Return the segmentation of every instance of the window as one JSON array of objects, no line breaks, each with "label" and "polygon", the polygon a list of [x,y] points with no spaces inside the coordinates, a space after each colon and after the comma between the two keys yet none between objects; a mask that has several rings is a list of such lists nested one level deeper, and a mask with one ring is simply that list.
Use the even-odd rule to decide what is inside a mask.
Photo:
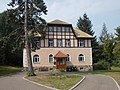
[{"label": "window", "polygon": [[50,54],[49,57],[49,63],[53,63],[54,62],[54,58],[52,54]]},{"label": "window", "polygon": [[50,32],[54,31],[54,27],[50,26],[48,28],[49,33]]},{"label": "window", "polygon": [[60,32],[62,31],[62,27],[56,27],[56,29],[59,33]]},{"label": "window", "polygon": [[85,61],[85,58],[83,54],[80,54],[78,58],[79,62],[84,61]]},{"label": "window", "polygon": [[66,47],[70,47],[70,40],[68,39],[66,39],[66,45],[65,43]]},{"label": "window", "polygon": [[49,39],[48,43],[49,41],[49,47],[53,47],[54,45],[53,39]]},{"label": "window", "polygon": [[60,39],[57,40],[57,45],[58,47],[62,47],[62,40]]},{"label": "window", "polygon": [[39,63],[40,62],[39,59],[39,55],[34,55],[33,58],[33,63]]},{"label": "window", "polygon": [[78,47],[85,47],[85,41],[83,40],[78,40]]},{"label": "window", "polygon": [[64,28],[65,32],[69,32],[70,30],[70,28],[68,27],[66,27]]},{"label": "window", "polygon": [[39,50],[40,46],[40,41],[37,41],[36,44],[36,46]]},{"label": "window", "polygon": [[70,57],[68,53],[67,56],[66,61],[69,62],[70,61]]}]

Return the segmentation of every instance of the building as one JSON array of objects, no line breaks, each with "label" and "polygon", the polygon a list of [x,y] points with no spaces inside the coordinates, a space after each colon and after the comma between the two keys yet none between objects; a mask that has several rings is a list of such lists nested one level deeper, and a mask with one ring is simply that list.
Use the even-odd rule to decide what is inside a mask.
[{"label": "building", "polygon": [[[47,27],[45,31],[46,33],[46,34],[45,38],[37,41],[36,44],[37,49],[31,53],[32,57],[33,67],[36,69],[42,70],[43,69],[48,69],[50,70],[54,68],[59,69],[65,69],[70,67],[74,69],[74,68],[80,71],[83,70],[87,71],[88,70],[92,70],[92,54],[91,41],[93,37],[93,36],[90,35],[82,31],[72,27],[72,24],[69,24],[63,21],[59,20],[55,20],[48,23],[47,22]],[[26,68],[28,67],[26,56],[26,52],[24,48],[23,53],[23,67]]]}]

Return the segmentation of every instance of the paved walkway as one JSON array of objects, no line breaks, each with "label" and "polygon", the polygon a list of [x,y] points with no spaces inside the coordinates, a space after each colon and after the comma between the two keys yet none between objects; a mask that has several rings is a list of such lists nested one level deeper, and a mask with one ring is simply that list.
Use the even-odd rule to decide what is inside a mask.
[{"label": "paved walkway", "polygon": [[50,89],[40,86],[33,84],[24,80],[23,79],[22,77],[26,74],[23,73],[19,73],[17,74],[4,77],[0,77],[0,90],[50,90]]},{"label": "paved walkway", "polygon": [[[19,73],[17,74],[4,77],[0,77],[0,90],[51,90],[45,87],[36,85],[27,81],[23,80],[23,76],[26,74],[22,72],[23,73]],[[105,76],[99,75],[86,75],[86,79],[77,87],[73,90],[118,90],[118,89],[114,81],[110,78]]]},{"label": "paved walkway", "polygon": [[119,90],[115,82],[109,77],[101,75],[86,75],[86,77],[84,81],[77,87],[73,90]]}]

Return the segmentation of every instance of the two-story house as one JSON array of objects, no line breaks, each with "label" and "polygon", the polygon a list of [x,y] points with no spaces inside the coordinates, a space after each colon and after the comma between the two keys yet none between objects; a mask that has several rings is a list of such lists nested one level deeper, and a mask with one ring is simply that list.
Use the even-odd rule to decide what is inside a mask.
[{"label": "two-story house", "polygon": [[[65,69],[68,67],[74,67],[78,69],[79,71],[82,70],[92,70],[92,54],[91,41],[93,37],[93,36],[90,35],[76,28],[73,28],[72,25],[60,20],[55,20],[48,23],[47,22],[47,27],[45,31],[46,33],[45,38],[38,41],[37,41],[36,45],[38,49],[34,51],[33,50],[31,54],[32,56],[33,67],[36,68],[46,67],[52,69],[52,68],[61,69]],[[24,48],[23,53],[23,67],[26,68],[28,67],[28,65],[26,57],[26,51]]]}]

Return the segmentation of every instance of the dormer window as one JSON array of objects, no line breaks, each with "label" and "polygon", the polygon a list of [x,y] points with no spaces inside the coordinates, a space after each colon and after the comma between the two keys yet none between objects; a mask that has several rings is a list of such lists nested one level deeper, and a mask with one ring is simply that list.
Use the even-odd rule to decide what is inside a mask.
[{"label": "dormer window", "polygon": [[78,47],[85,47],[85,40],[78,40]]},{"label": "dormer window", "polygon": [[57,32],[61,32],[62,31],[62,27],[56,27]]},{"label": "dormer window", "polygon": [[54,31],[54,27],[50,26],[48,28],[49,33],[50,32]]}]

